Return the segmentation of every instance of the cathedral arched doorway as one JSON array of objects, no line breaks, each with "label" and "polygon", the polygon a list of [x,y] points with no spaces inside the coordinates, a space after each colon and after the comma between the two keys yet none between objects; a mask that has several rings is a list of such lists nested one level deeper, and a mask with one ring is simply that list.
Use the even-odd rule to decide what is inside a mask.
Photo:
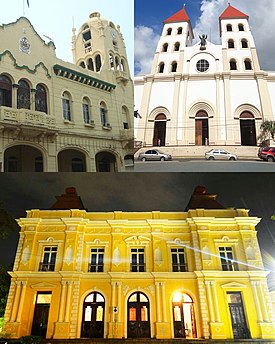
[{"label": "cathedral arched doorway", "polygon": [[150,321],[150,312],[149,301],[147,297],[144,293],[140,292],[132,293],[128,299],[127,308],[128,315],[127,324],[127,338],[151,338]]},{"label": "cathedral arched doorway", "polygon": [[208,114],[204,111],[202,110],[198,112],[197,113],[195,117],[195,145],[208,145],[209,143],[209,131],[208,118]]},{"label": "cathedral arched doorway", "polygon": [[155,117],[154,124],[154,131],[153,142],[153,146],[165,146],[166,140],[166,125],[167,119],[165,115],[163,114],[159,114]]},{"label": "cathedral arched doorway", "polygon": [[245,111],[240,116],[240,127],[241,141],[241,145],[248,146],[256,146],[257,144],[256,134],[255,119],[252,113]]},{"label": "cathedral arched doorway", "polygon": [[4,156],[4,172],[43,172],[44,169],[42,152],[38,149],[34,147],[27,145],[17,145],[10,147],[5,151]]},{"label": "cathedral arched doorway", "polygon": [[97,292],[93,292],[87,296],[84,301],[83,308],[82,322],[81,329],[81,338],[104,338],[104,320],[105,300],[102,294]]},{"label": "cathedral arched doorway", "polygon": [[61,172],[86,172],[86,158],[84,153],[79,151],[80,150],[72,149],[65,149],[58,153],[58,171]]},{"label": "cathedral arched doorway", "polygon": [[192,298],[188,294],[184,293],[175,293],[173,297],[172,304],[173,315],[174,331],[174,338],[197,338],[197,334],[195,317],[194,304]]},{"label": "cathedral arched doorway", "polygon": [[96,171],[99,172],[117,172],[117,168],[116,159],[115,155],[109,152],[107,152],[103,151],[96,154],[95,158],[96,160]]}]

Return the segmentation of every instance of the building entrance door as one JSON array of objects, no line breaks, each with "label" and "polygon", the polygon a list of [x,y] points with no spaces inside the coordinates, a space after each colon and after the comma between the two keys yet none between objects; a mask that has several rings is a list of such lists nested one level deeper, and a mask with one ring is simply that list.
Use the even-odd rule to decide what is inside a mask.
[{"label": "building entrance door", "polygon": [[167,120],[165,115],[164,114],[160,114],[156,116],[154,124],[154,131],[153,142],[153,146],[165,146],[166,142],[166,122]]},{"label": "building entrance door", "polygon": [[241,145],[250,146],[256,146],[257,144],[256,135],[255,120],[246,119],[244,120],[240,120],[241,141]]},{"label": "building entrance door", "polygon": [[196,114],[195,125],[195,145],[208,145],[209,143],[209,134],[208,117],[207,113],[203,111],[201,111]]},{"label": "building entrance door", "polygon": [[33,321],[31,333],[32,335],[41,336],[42,338],[46,338],[46,335],[48,323],[48,319],[50,307],[51,297],[51,293],[47,292],[43,293],[44,292],[38,292],[37,294],[35,307]]},{"label": "building entrance door", "polygon": [[149,301],[145,294],[140,292],[136,292],[129,297],[128,302],[128,313],[127,336],[129,338],[150,338],[150,330],[149,307]]},{"label": "building entrance door", "polygon": [[83,338],[104,338],[104,310],[105,302],[104,297],[99,293],[95,292],[90,294],[85,298],[83,308],[83,312],[81,336]]},{"label": "building entrance door", "polygon": [[246,321],[245,314],[242,301],[241,294],[240,292],[228,292],[227,294],[228,302],[230,313],[234,338],[235,339],[249,339],[250,337],[249,329],[248,329]]}]

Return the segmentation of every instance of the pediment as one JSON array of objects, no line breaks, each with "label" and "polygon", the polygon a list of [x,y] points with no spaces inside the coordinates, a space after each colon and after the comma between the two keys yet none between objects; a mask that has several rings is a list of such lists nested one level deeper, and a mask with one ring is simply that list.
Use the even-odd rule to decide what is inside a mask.
[{"label": "pediment", "polygon": [[235,282],[229,282],[231,283],[227,283],[220,286],[223,288],[232,288],[243,289],[247,287],[248,286],[241,283]]},{"label": "pediment", "polygon": [[36,289],[51,289],[56,288],[56,285],[54,284],[46,283],[44,282],[40,282],[42,283],[33,284],[32,283],[31,288]]}]

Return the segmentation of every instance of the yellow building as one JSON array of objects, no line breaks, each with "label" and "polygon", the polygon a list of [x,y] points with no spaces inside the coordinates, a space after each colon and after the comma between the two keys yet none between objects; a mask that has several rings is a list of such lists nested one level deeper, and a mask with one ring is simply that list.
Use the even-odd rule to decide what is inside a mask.
[{"label": "yellow building", "polygon": [[73,29],[72,40],[73,64],[56,58],[54,41],[45,42],[38,34],[27,18],[21,17],[16,22],[0,26],[0,126],[1,130],[0,145],[0,171],[17,172],[70,172],[123,171],[133,160],[133,87],[128,64],[124,40],[119,26],[101,17],[99,12],[91,14],[79,30]]},{"label": "yellow building", "polygon": [[12,338],[33,334],[49,338],[158,338],[206,338],[219,339],[242,338],[275,339],[272,306],[266,280],[267,273],[264,269],[256,235],[255,227],[261,219],[250,217],[246,209],[223,208],[216,200],[216,195],[208,195],[204,187],[197,187],[185,211],[181,212],[88,212],[84,207],[74,188],[68,188],[65,194],[59,197],[50,210],[29,210],[26,217],[18,220],[21,229],[19,242],[13,270],[10,274],[12,278],[4,320],[4,334]]}]

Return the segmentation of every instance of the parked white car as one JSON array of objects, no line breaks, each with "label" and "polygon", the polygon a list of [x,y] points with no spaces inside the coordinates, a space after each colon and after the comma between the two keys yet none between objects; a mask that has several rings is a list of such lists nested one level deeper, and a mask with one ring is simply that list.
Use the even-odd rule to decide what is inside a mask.
[{"label": "parked white car", "polygon": [[224,150],[220,149],[211,149],[210,151],[205,153],[205,158],[208,160],[236,160],[238,159],[237,155],[233,154],[230,153]]}]

